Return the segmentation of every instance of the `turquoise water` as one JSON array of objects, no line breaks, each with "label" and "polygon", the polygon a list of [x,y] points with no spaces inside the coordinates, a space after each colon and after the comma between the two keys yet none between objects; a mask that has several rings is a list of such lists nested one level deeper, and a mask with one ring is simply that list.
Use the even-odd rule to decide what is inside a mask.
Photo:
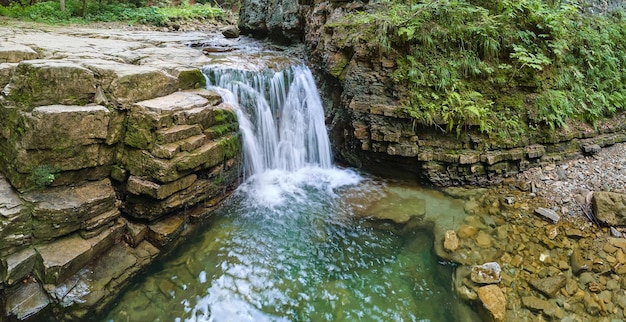
[{"label": "turquoise water", "polygon": [[306,168],[300,171],[288,173],[276,171],[251,178],[219,209],[204,231],[176,249],[172,255],[155,265],[147,275],[130,287],[103,321],[447,321],[476,320],[451,290],[452,266],[439,263],[432,251],[433,235],[425,228],[416,228],[368,219],[368,211],[404,211],[398,202],[408,198],[425,200],[427,212],[463,213],[462,204],[450,199],[442,199],[441,194],[426,189],[402,186],[362,177],[350,170]]}]

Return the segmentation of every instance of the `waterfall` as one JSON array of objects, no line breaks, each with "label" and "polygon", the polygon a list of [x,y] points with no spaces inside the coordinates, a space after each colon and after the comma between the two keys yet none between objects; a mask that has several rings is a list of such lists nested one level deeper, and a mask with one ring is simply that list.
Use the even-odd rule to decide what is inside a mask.
[{"label": "waterfall", "polygon": [[248,177],[271,170],[278,170],[293,172],[306,167],[318,167],[326,170],[332,167],[332,158],[329,139],[324,121],[324,113],[320,97],[310,70],[305,65],[295,65],[280,71],[265,70],[260,72],[229,69],[204,68],[204,72],[207,77],[209,87],[219,92],[226,102],[235,106],[243,139],[244,157],[244,177]]}]

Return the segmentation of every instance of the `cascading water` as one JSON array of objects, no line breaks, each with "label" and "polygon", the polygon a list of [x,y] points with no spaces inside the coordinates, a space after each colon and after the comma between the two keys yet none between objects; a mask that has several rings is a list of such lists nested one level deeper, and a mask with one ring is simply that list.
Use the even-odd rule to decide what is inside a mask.
[{"label": "cascading water", "polygon": [[451,272],[449,267],[438,266],[432,252],[432,234],[413,231],[403,232],[392,225],[377,226],[354,213],[380,212],[405,214],[413,211],[428,198],[426,211],[439,218],[450,218],[462,223],[463,206],[426,191],[393,186],[363,177],[353,171],[333,166],[320,98],[310,72],[305,66],[297,65],[281,71],[252,72],[229,69],[204,69],[211,88],[221,93],[226,101],[236,107],[244,144],[245,182],[220,206],[206,231],[177,249],[143,281],[131,288],[113,311],[107,316],[106,321],[429,321],[471,321],[466,310],[459,315],[454,309],[458,303],[449,289]]},{"label": "cascading water", "polygon": [[310,70],[303,65],[297,65],[281,71],[275,72],[268,70],[259,73],[250,71],[210,69],[205,70],[211,87],[219,91],[227,102],[238,107],[237,112],[244,141],[246,175],[260,174],[268,170],[296,171],[309,166],[313,166],[328,169],[332,166],[330,144],[324,122],[324,114],[320,97]]}]

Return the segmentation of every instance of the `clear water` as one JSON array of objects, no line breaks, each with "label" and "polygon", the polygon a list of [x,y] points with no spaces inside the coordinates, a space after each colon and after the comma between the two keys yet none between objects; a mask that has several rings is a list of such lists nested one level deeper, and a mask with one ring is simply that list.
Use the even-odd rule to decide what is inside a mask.
[{"label": "clear water", "polygon": [[[354,171],[333,166],[320,98],[309,70],[303,66],[295,66],[282,71],[251,72],[231,70],[206,70],[207,78],[237,110],[244,143],[245,182],[222,205],[202,234],[191,239],[153,267],[151,271],[129,289],[104,321],[472,321],[475,317],[453,294],[451,285],[452,267],[438,263],[432,251],[433,236],[424,228],[461,222],[464,215],[462,202],[443,198],[440,193],[419,188],[402,186],[364,177]],[[372,221],[371,217],[392,217],[418,215],[410,221],[412,228],[385,221]]]},{"label": "clear water", "polygon": [[[362,217],[369,207],[375,211],[403,211],[396,203],[399,192],[420,198],[428,204],[444,205],[441,211],[463,212],[453,200],[442,200],[437,192],[416,188],[398,186],[360,177],[356,174],[345,170],[304,169],[293,174],[288,182],[279,182],[277,172],[259,180],[250,180],[225,203],[204,233],[178,247],[169,258],[164,259],[127,292],[104,321],[452,321],[475,320],[451,291],[452,267],[438,263],[432,251],[433,236],[425,229],[408,229],[388,223],[376,223]],[[256,192],[268,182],[274,182],[264,190],[280,190],[281,201],[268,204],[261,203]],[[376,197],[365,200],[360,197],[368,190]],[[346,185],[331,188],[341,182]]]}]

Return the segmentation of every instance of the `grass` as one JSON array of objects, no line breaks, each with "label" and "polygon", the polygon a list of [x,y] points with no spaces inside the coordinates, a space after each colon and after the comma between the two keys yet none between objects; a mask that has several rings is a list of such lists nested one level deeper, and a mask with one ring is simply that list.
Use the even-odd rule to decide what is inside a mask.
[{"label": "grass", "polygon": [[101,22],[123,22],[130,25],[142,24],[160,27],[176,21],[208,21],[224,22],[230,20],[230,14],[218,7],[214,7],[209,4],[201,4],[189,5],[186,1],[177,6],[166,5],[141,7],[131,3],[107,3],[100,1],[87,1],[83,11],[83,5],[80,1],[70,0],[66,2],[66,10],[61,11],[59,1],[40,2],[30,6],[25,6],[16,1],[5,7],[0,7],[0,15],[19,19],[52,24],[84,23]]}]

